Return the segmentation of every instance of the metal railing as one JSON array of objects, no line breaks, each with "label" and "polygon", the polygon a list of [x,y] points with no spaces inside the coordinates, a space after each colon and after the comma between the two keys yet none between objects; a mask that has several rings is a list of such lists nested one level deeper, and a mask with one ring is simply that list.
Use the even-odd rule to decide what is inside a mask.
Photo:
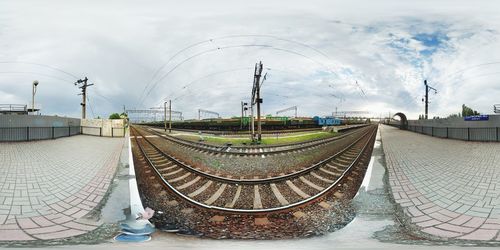
[{"label": "metal railing", "polygon": [[62,137],[66,137],[74,135],[80,134],[80,126],[66,126],[62,127],[0,127],[0,141],[8,142],[11,141],[30,141],[37,140],[54,139]]},{"label": "metal railing", "polygon": [[409,125],[407,130],[411,131],[436,137],[462,140],[471,141],[500,142],[500,127],[484,127],[480,128],[476,127],[467,127],[463,128],[451,127],[443,127],[421,126]]},{"label": "metal railing", "polygon": [[99,136],[116,137],[125,137],[125,128],[111,128],[111,135],[104,135],[101,127],[70,126],[59,126],[57,127],[0,127],[0,142],[32,141],[37,140],[55,139],[63,137],[67,137],[80,134]]},{"label": "metal railing", "polygon": [[3,111],[12,112],[27,111],[27,105],[23,104],[0,104],[0,112]]}]

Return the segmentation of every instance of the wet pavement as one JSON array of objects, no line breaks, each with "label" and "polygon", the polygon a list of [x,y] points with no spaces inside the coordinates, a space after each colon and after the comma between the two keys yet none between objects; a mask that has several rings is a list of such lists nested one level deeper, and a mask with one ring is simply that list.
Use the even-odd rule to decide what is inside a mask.
[{"label": "wet pavement", "polygon": [[[387,183],[388,179],[383,151],[381,147],[380,134],[376,140],[371,162],[365,178],[360,189],[353,202],[357,212],[355,219],[345,227],[335,232],[320,236],[303,239],[287,240],[218,240],[204,239],[161,232],[155,233],[151,241],[143,243],[118,243],[108,240],[104,243],[93,245],[82,245],[58,246],[57,249],[101,249],[105,250],[118,249],[214,249],[222,250],[227,249],[308,249],[438,249],[455,249],[473,245],[462,244],[457,245],[444,241],[431,241],[417,238],[407,233],[405,227],[399,221],[395,214],[396,207],[392,200]],[[483,249],[492,249],[487,247]]]},{"label": "wet pavement", "polygon": [[65,138],[33,142],[0,143],[0,204],[0,243],[7,241],[31,241],[60,239],[85,234],[99,227],[103,223],[96,221],[92,212],[102,206],[104,198],[113,179],[118,163],[118,157],[123,144],[123,139],[94,137],[81,135]]},{"label": "wet pavement", "polygon": [[215,240],[181,236],[175,234],[159,232],[155,233],[151,241],[143,243],[114,243],[110,241],[104,244],[94,245],[82,245],[59,247],[59,249],[104,249],[108,250],[115,249],[207,249],[216,249],[220,250],[229,249],[286,249],[290,250],[299,249],[406,249],[458,249],[458,245],[445,246],[432,242],[412,238],[405,234],[393,214],[395,205],[391,202],[388,192],[387,179],[384,157],[379,136],[378,135],[369,169],[358,194],[354,200],[357,212],[356,218],[344,228],[332,233],[323,236],[292,240]]},{"label": "wet pavement", "polygon": [[488,241],[494,244],[500,240],[500,184],[499,180],[500,172],[498,165],[500,161],[500,143],[469,142],[437,138],[401,130],[383,125],[381,129],[389,172],[389,181],[394,198],[398,206],[397,212],[411,232],[417,236],[429,239],[463,241],[463,244],[476,243],[482,244]]}]

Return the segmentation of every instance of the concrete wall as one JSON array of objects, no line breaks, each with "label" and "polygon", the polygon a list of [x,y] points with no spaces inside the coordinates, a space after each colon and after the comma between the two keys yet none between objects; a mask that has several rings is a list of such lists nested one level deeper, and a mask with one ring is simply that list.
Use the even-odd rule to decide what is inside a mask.
[{"label": "concrete wall", "polygon": [[76,126],[80,126],[80,119],[74,118],[61,117],[53,116],[31,115],[20,115],[6,114],[4,115],[0,115],[0,128],[25,127],[61,127]]},{"label": "concrete wall", "polygon": [[7,114],[3,115],[0,115],[0,141],[27,141],[36,140],[53,139],[80,134],[80,119],[63,117],[51,116],[27,115],[20,115]]},{"label": "concrete wall", "polygon": [[440,119],[418,120],[408,120],[408,125],[413,126],[436,127],[440,127],[463,128],[477,128],[496,127],[500,127],[500,115],[489,115],[489,121],[464,121],[464,117],[458,117],[446,119]]},{"label": "concrete wall", "polygon": [[84,134],[100,136],[115,137],[124,137],[125,119],[83,119],[81,122],[82,129],[82,133]]}]

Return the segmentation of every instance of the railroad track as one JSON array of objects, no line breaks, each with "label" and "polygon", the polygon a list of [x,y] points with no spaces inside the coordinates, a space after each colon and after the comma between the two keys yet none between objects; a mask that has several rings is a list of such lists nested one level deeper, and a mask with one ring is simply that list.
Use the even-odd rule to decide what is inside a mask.
[{"label": "railroad track", "polygon": [[[176,131],[191,132],[196,133],[200,132],[200,131],[205,134],[210,134],[223,136],[232,135],[239,135],[246,136],[248,133],[248,131],[241,132],[233,131],[229,131],[207,130],[185,129],[174,128],[171,130]],[[322,131],[321,127],[317,128],[311,128],[297,129],[275,130],[264,130],[263,129],[262,134],[285,134],[301,132]],[[148,125],[143,125],[146,126],[150,126]]]},{"label": "railroad track", "polygon": [[221,146],[191,141],[174,137],[166,134],[161,133],[150,128],[143,128],[154,135],[179,145],[184,148],[195,151],[207,153],[211,155],[220,155],[224,154],[236,156],[259,156],[263,157],[275,154],[284,154],[294,152],[302,152],[305,150],[313,149],[344,138],[361,133],[368,133],[368,129],[366,127],[339,136],[296,143],[280,145],[270,145],[254,147],[250,146]]},{"label": "railroad track", "polygon": [[350,178],[359,177],[364,173],[364,168],[358,168],[367,160],[375,134],[376,128],[372,127],[368,134],[356,140],[340,152],[320,162],[290,174],[265,178],[245,179],[228,176],[217,176],[188,165],[164,153],[147,138],[143,136],[136,129],[132,129],[135,135],[135,142],[140,152],[139,160],[144,160],[160,178],[165,187],[184,200],[194,205],[213,211],[247,214],[280,212],[316,201],[329,192],[334,190],[343,182]]}]

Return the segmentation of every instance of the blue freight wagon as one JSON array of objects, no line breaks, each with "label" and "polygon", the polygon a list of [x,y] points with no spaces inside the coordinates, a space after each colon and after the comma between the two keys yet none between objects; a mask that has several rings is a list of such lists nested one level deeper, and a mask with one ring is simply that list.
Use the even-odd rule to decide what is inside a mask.
[{"label": "blue freight wagon", "polygon": [[313,122],[314,120],[316,124],[320,126],[328,126],[341,125],[341,120],[333,117],[322,117],[316,116],[314,117],[313,118]]}]

